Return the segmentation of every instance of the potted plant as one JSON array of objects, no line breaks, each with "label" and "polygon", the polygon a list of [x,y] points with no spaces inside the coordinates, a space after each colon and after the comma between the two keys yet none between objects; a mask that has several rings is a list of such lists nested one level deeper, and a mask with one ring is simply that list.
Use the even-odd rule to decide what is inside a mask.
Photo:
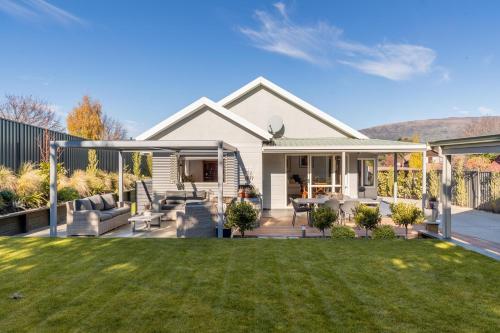
[{"label": "potted plant", "polygon": [[226,211],[226,219],[229,226],[236,227],[240,232],[243,239],[245,235],[245,231],[253,229],[258,216],[258,214],[251,203],[243,201],[243,202],[234,203],[229,206]]},{"label": "potted plant", "polygon": [[404,225],[405,229],[405,237],[407,240],[407,229],[409,225],[417,224],[423,222],[424,216],[422,210],[411,204],[401,202],[396,204],[391,204],[390,207],[392,213],[391,217],[394,222],[399,225]]},{"label": "potted plant", "polygon": [[379,211],[379,207],[370,207],[366,205],[360,204],[362,205],[357,206],[354,212],[354,219],[357,225],[365,229],[365,237],[368,238],[368,230],[374,230],[381,221],[381,215]]},{"label": "potted plant", "polygon": [[438,207],[439,203],[439,201],[437,197],[435,196],[430,196],[429,201],[429,207],[430,209],[434,209]]},{"label": "potted plant", "polygon": [[324,239],[325,236],[325,229],[331,228],[334,223],[338,221],[338,212],[329,207],[324,206],[313,210],[312,213],[313,226],[320,230],[322,233]]}]

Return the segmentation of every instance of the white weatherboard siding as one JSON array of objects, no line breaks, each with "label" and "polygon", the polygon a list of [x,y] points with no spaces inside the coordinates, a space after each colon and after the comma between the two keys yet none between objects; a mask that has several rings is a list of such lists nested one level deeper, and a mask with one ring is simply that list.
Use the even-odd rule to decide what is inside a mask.
[{"label": "white weatherboard siding", "polygon": [[[262,139],[257,137],[252,133],[229,120],[214,112],[207,107],[157,134],[152,140],[221,140],[237,147],[240,158],[242,163],[239,177],[242,184],[246,173],[249,176],[250,182],[256,186],[260,192],[262,188]],[[205,186],[200,185],[200,189]]]},{"label": "white weatherboard siding", "polygon": [[261,128],[267,131],[268,121],[272,115],[278,115],[284,120],[284,131],[283,136],[291,138],[295,138],[306,137],[310,138],[323,137],[345,137],[345,135],[330,125],[290,102],[280,97],[264,87],[260,86],[225,107],[231,111]]},{"label": "white weatherboard siding", "polygon": [[263,203],[264,209],[279,209],[286,208],[286,194],[287,178],[285,168],[286,168],[285,161],[285,154],[263,154],[263,180],[264,184],[263,193]]}]

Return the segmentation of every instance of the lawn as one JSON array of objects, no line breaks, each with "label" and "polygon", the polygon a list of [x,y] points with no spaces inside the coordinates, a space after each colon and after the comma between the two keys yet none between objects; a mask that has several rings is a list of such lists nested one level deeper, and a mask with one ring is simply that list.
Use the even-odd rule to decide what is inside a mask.
[{"label": "lawn", "polygon": [[[497,332],[500,325],[500,263],[444,242],[425,240],[368,241],[364,240],[339,241],[318,239],[293,240],[236,239],[232,240],[102,239],[68,239],[0,238],[0,332],[36,331],[41,332],[102,332],[217,331],[228,332],[249,331],[318,332],[322,331],[381,332],[414,332],[419,331],[452,332]],[[23,296],[19,299],[10,298],[16,291]]]}]

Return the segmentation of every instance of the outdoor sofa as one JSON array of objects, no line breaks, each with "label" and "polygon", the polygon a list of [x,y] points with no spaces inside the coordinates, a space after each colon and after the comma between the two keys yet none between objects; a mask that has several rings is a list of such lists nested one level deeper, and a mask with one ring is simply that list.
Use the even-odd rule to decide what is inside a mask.
[{"label": "outdoor sofa", "polygon": [[186,206],[190,206],[202,204],[208,202],[208,193],[205,191],[192,191],[179,190],[175,191],[166,191],[164,198],[160,200],[159,205],[159,211],[165,214],[162,220],[177,220],[177,211],[185,212]]},{"label": "outdoor sofa", "polygon": [[190,237],[214,237],[215,220],[217,215],[216,205],[210,201],[209,195],[207,191],[189,191],[179,190],[177,191],[167,191],[163,199],[160,200],[158,210],[164,214],[162,220],[169,221],[175,221],[177,233],[177,237],[181,238]]},{"label": "outdoor sofa", "polygon": [[116,202],[114,195],[110,193],[111,194],[96,195],[86,198],[74,200],[66,203],[67,211],[67,215],[66,219],[67,225],[67,236],[73,236],[81,235],[90,236],[98,236],[127,223],[130,216],[130,204],[125,202]]}]

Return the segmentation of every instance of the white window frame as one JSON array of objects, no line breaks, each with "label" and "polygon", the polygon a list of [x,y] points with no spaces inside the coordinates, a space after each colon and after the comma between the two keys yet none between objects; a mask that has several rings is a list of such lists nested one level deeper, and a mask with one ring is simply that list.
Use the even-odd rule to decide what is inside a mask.
[{"label": "white window frame", "polygon": [[[378,159],[374,158],[369,157],[371,158],[359,158],[356,160],[361,161],[361,165],[358,162],[358,166],[362,166],[361,167],[361,170],[357,169],[357,174],[361,173],[361,177],[360,178],[361,184],[358,184],[358,188],[360,187],[371,188],[375,188],[377,180],[376,181],[377,173],[377,160]],[[368,160],[373,161],[373,168],[374,166],[373,173],[374,171],[373,180],[373,185],[365,185],[364,182],[365,177],[364,172],[364,162]]]}]

